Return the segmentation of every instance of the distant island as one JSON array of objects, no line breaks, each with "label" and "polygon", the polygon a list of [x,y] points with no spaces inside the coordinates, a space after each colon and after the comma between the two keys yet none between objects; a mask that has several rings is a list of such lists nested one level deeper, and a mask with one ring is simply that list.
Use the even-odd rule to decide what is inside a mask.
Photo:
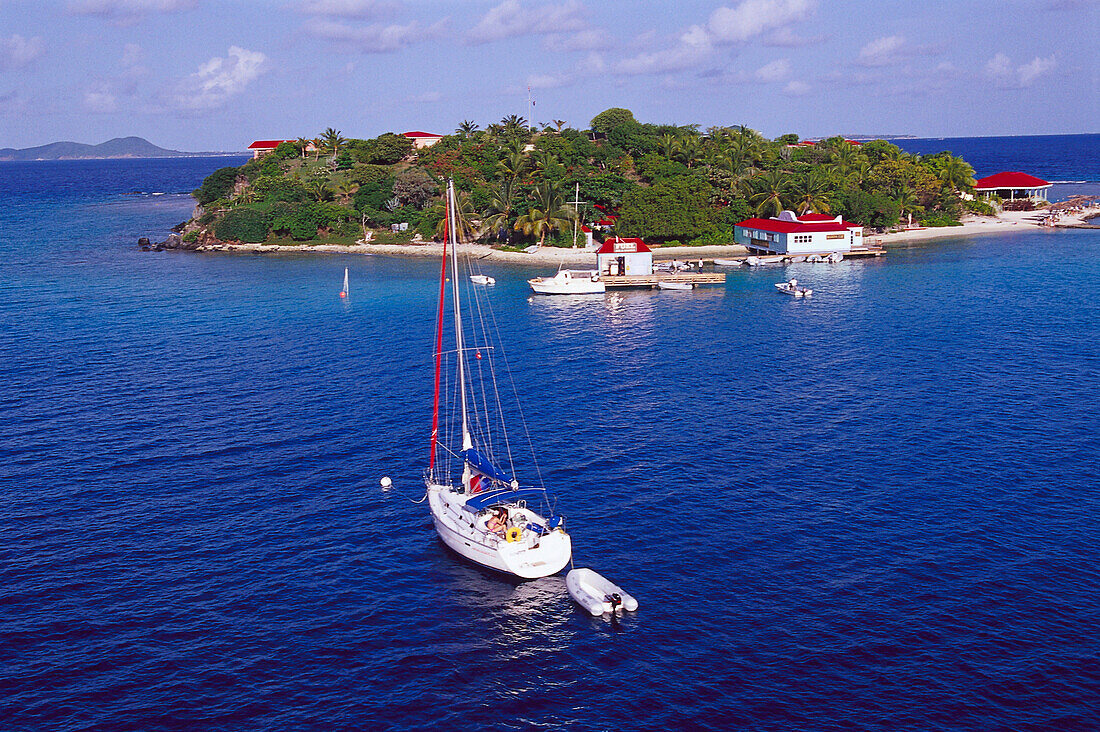
[{"label": "distant island", "polygon": [[0,149],[0,161],[20,161],[129,158],[154,158],[237,155],[242,153],[210,152],[188,152],[166,149],[153,144],[141,137],[131,136],[113,139],[97,145],[92,145],[67,141],[52,143],[40,146],[21,149],[7,148]]}]

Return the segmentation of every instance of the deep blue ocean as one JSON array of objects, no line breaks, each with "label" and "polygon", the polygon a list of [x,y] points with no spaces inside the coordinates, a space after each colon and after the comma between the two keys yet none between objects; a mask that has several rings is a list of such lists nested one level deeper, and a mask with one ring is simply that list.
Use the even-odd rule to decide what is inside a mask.
[{"label": "deep blue ocean", "polygon": [[[640,599],[640,611],[616,621],[593,619],[570,602],[561,576],[515,584],[466,564],[444,550],[421,503],[432,405],[432,332],[439,263],[372,256],[251,256],[138,251],[138,236],[158,237],[191,214],[190,190],[226,159],[0,164],[0,728],[7,730],[711,729],[716,730],[1097,730],[1100,711],[1100,438],[1100,231],[1056,230],[948,239],[897,248],[878,260],[732,272],[724,288],[570,298],[532,297],[524,280],[544,268],[487,264],[498,283],[490,292],[544,475],[570,525],[577,564],[601,571]],[[806,302],[777,294],[771,284],[792,275],[816,290]],[[1075,156],[1095,165],[1098,136],[1087,136]],[[336,298],[345,266],[351,270],[351,298]],[[1085,166],[1059,179],[1099,180]]]}]

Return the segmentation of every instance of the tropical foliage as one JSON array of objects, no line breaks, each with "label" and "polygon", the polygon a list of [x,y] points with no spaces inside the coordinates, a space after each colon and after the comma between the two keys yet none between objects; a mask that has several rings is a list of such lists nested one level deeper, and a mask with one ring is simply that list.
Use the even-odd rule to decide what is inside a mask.
[{"label": "tropical foliage", "polygon": [[475,121],[464,120],[432,147],[416,151],[407,137],[389,132],[372,139],[346,138],[331,126],[315,138],[300,137],[263,158],[213,172],[193,195],[204,209],[194,226],[211,226],[219,238],[334,240],[360,237],[365,226],[388,231],[392,224],[408,223],[403,237],[435,237],[442,232],[441,192],[447,179],[453,179],[460,194],[462,235],[490,243],[571,245],[574,223],[606,222],[601,233],[643,237],[651,243],[730,243],[733,223],[751,216],[774,216],[785,210],[828,213],[874,228],[888,228],[911,216],[930,225],[947,225],[973,205],[961,199],[974,185],[973,168],[947,151],[920,158],[880,139],[860,145],[838,137],[805,144],[792,132],[770,140],[746,126],[701,128],[638,122],[629,110],[612,107],[596,116],[585,131],[560,120],[540,124],[512,114],[482,127]]}]

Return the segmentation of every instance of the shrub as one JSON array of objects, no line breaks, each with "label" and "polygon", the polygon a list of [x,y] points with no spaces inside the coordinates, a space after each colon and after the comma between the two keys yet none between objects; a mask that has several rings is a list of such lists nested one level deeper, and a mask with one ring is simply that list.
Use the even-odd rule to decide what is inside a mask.
[{"label": "shrub", "polygon": [[971,200],[965,202],[964,206],[966,210],[972,213],[989,216],[993,215],[995,213],[991,205],[985,201],[977,200]]},{"label": "shrub", "polygon": [[938,212],[924,217],[921,221],[922,225],[928,227],[936,227],[959,226],[963,225],[957,219],[943,212]]},{"label": "shrub", "polygon": [[200,205],[206,205],[216,200],[227,198],[234,187],[238,172],[238,167],[224,167],[213,172],[205,178],[200,188],[193,192],[193,196]]},{"label": "shrub", "polygon": [[186,233],[182,236],[182,241],[190,243],[199,240],[199,230],[193,230]]},{"label": "shrub", "polygon": [[218,239],[225,241],[238,241],[252,243],[264,242],[270,229],[268,219],[264,212],[251,206],[243,206],[228,211],[220,220],[215,223],[214,232]]}]

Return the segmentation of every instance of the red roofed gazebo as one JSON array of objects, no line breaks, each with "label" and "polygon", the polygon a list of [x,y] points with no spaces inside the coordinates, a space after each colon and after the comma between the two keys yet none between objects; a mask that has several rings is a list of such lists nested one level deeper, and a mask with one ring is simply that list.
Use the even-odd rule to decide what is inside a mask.
[{"label": "red roofed gazebo", "polygon": [[975,191],[988,197],[995,195],[1008,200],[1037,198],[1047,200],[1047,191],[1052,184],[1036,177],[1022,172],[1002,172],[978,180],[975,184]]}]

